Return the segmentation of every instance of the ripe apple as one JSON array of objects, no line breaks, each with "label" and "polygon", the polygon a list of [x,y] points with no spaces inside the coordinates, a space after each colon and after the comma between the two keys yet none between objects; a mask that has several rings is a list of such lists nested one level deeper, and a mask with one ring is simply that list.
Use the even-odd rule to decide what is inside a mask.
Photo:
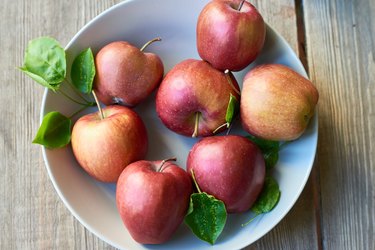
[{"label": "ripe apple", "polygon": [[71,138],[71,143],[74,154],[79,164],[86,172],[99,181],[108,182],[115,182],[118,178],[125,167],[130,163],[144,158],[147,152],[148,146],[148,141],[147,132],[143,122],[139,116],[129,108],[117,105],[109,106],[103,109],[104,120],[101,118],[99,112],[92,113],[81,117],[73,127]]},{"label": "ripe apple", "polygon": [[119,104],[132,107],[138,104],[148,97],[151,93],[160,83],[162,79],[164,71],[163,65],[161,60],[156,54],[143,52],[144,48],[154,41],[160,40],[159,37],[148,42],[140,50],[129,43],[124,41],[119,41],[113,42],[103,47],[97,54],[95,59],[96,69],[96,75],[94,84],[94,88],[100,101],[107,105],[114,104]]},{"label": "ripe apple", "polygon": [[170,162],[171,159],[161,161],[146,161],[144,160],[135,162],[126,167],[120,176],[117,184],[116,195],[116,201],[118,209],[124,224],[135,241],[144,244],[159,244],[168,240],[177,229],[183,220],[188,208],[192,191],[192,184],[190,176],[181,168],[175,164]]},{"label": "ripe apple", "polygon": [[228,104],[231,94],[239,100],[239,87],[232,74],[226,74],[214,68],[208,63],[201,60],[187,59],[174,66],[167,74],[160,85],[156,98],[156,110],[161,120],[168,128],[177,133],[187,136],[205,136],[212,135],[214,130],[226,122],[225,117]]},{"label": "ripe apple", "polygon": [[266,31],[265,24],[261,15],[253,5],[246,1],[234,0],[236,1],[226,0],[213,0],[204,7],[199,16],[196,30],[197,38],[197,46],[200,57],[210,63],[216,68],[222,70],[228,69],[232,71],[239,71],[243,69],[256,59],[262,48],[264,43]]},{"label": "ripe apple", "polygon": [[305,130],[311,118],[314,114],[315,107],[318,101],[319,95],[317,90],[312,82],[286,66],[274,64],[269,64],[256,67],[245,75],[240,106],[240,111],[243,128],[248,132],[258,137],[269,140],[284,141],[297,139]]},{"label": "ripe apple", "polygon": [[265,175],[265,164],[263,156],[259,148],[249,140],[244,137],[236,135],[228,135],[224,136],[213,136],[204,138],[194,145],[189,153],[187,161],[187,171],[189,174],[193,170],[195,178],[201,190],[216,197],[224,202],[228,213],[237,213],[247,211],[253,205],[261,191],[263,186]]}]

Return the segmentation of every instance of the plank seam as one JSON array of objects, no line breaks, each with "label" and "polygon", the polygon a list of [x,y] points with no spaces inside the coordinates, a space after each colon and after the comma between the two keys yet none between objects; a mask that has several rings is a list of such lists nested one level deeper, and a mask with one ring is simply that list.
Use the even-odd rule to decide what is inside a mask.
[{"label": "plank seam", "polygon": [[[306,32],[305,24],[304,7],[304,0],[295,0],[296,19],[297,33],[298,51],[298,55],[306,71],[310,75],[308,62],[307,57]],[[321,195],[319,173],[319,168],[314,164],[311,174],[313,192],[314,206],[314,213],[316,230],[317,244],[319,250],[323,250],[322,233],[321,226],[322,221],[321,210]]]},{"label": "plank seam", "polygon": [[297,33],[298,51],[298,55],[305,69],[308,73],[309,75],[309,67],[307,59],[306,37],[305,23],[304,16],[303,4],[303,0],[295,0],[296,19]]}]

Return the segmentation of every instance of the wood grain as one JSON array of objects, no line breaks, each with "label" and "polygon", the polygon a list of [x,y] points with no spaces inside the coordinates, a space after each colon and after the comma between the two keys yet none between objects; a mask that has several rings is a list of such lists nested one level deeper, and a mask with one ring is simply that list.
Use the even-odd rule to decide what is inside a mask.
[{"label": "wood grain", "polygon": [[370,0],[346,1],[304,1],[304,7],[306,31],[307,55],[311,77],[320,91],[319,110],[319,136],[318,157],[316,163],[319,169],[320,188],[321,224],[323,249],[375,249],[374,229],[375,219],[375,132],[375,65],[374,61],[375,53],[375,20],[373,16],[375,9],[375,2]]},{"label": "wood grain", "polygon": [[[375,249],[374,231],[375,217],[375,131],[375,17],[375,2],[371,0],[338,0],[326,1],[280,0],[262,1],[252,1],[259,10],[268,24],[281,34],[304,60],[310,76],[320,91],[319,110],[319,145],[314,170],[300,198],[285,218],[268,234],[246,249]],[[39,147],[30,143],[39,125],[40,106],[44,89],[19,72],[15,67],[22,65],[24,49],[30,39],[45,35],[54,37],[64,46],[83,25],[104,10],[121,1],[117,0],[73,0],[57,1],[35,0],[3,0],[0,12],[2,19],[0,23],[0,96],[1,100],[0,153],[1,162],[0,177],[0,249],[114,249],[82,226],[69,212],[57,195],[47,174]]]},{"label": "wood grain", "polygon": [[[272,230],[258,241],[246,248],[247,250],[254,249],[280,249],[281,245],[283,249],[318,249],[318,239],[315,221],[314,192],[314,180],[310,177],[301,195],[294,206],[284,219]],[[300,55],[299,32],[297,24],[297,7],[294,0],[284,0],[282,1],[258,1],[253,3],[257,7],[267,23],[269,25],[285,38],[297,55],[304,56],[304,54]]]},{"label": "wood grain", "polygon": [[1,219],[0,249],[112,249],[110,246],[86,230],[70,213],[58,197],[49,179],[42,159],[40,146],[30,144],[39,126],[39,118],[40,106],[44,89],[22,74],[15,68],[23,63],[24,50],[29,40],[37,37],[46,35],[56,38],[64,46],[83,25],[99,13],[119,1],[52,1],[36,0],[32,1],[14,0],[5,0],[0,11],[2,18],[0,23],[1,37],[0,41],[2,49],[0,67],[1,76],[0,91],[2,105],[0,105],[1,123],[0,136],[1,162],[0,189],[1,201],[0,205]]}]

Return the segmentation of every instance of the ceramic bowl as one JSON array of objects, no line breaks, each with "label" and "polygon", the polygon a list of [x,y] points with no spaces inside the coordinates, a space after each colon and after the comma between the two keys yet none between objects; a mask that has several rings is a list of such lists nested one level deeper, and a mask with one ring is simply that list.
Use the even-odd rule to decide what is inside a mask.
[{"label": "ceramic bowl", "polygon": [[[273,211],[258,217],[244,228],[241,224],[246,222],[254,215],[250,212],[229,216],[224,230],[214,247],[196,238],[186,225],[182,224],[169,242],[161,245],[142,245],[135,242],[131,237],[123,224],[117,211],[115,200],[115,184],[105,184],[95,181],[80,168],[73,155],[70,146],[54,150],[43,149],[43,155],[48,173],[58,194],[72,214],[90,231],[106,242],[120,249],[207,249],[214,250],[241,249],[256,241],[272,229],[286,215],[298,198],[305,185],[313,164],[317,142],[317,119],[316,115],[302,137],[284,147],[280,153],[280,158],[272,173],[279,183],[281,191],[280,201]],[[151,45],[147,50],[160,56],[167,72],[177,63],[188,58],[199,58],[196,47],[196,37],[195,32],[197,17],[208,0],[160,0],[156,1],[134,0],[120,3],[105,11],[90,22],[77,33],[66,47],[68,68],[75,56],[83,49],[91,47],[94,53],[107,43],[118,40],[125,40],[139,47],[152,38],[160,36],[162,41]],[[154,101],[155,93],[135,109],[141,116],[147,127],[150,144],[147,159],[154,160],[177,156],[179,166],[185,167],[187,154],[192,146],[197,140],[178,135],[165,128],[156,115]],[[271,28],[267,26],[267,32],[265,46],[257,60],[244,70],[235,74],[240,84],[245,74],[254,66],[265,63],[280,63],[289,66],[306,77],[306,73],[298,58],[283,38]],[[41,117],[50,111],[56,110],[67,115],[72,114],[77,108],[74,104],[50,91],[46,91],[43,98]],[[239,124],[230,133],[244,134]],[[86,112],[95,112],[94,108]]]}]

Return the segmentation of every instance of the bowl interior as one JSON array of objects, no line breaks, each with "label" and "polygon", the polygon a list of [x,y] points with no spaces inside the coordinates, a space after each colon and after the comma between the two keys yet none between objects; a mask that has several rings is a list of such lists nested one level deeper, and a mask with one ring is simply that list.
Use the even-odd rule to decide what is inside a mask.
[{"label": "bowl interior", "polygon": [[[280,159],[272,174],[278,181],[282,194],[278,205],[271,213],[260,216],[244,228],[241,224],[247,222],[253,215],[249,212],[238,215],[230,215],[223,233],[215,245],[211,246],[195,237],[185,225],[181,225],[177,232],[170,241],[162,245],[141,245],[133,241],[122,222],[116,208],[115,197],[115,184],[104,184],[96,181],[87,175],[77,164],[70,147],[54,150],[43,149],[43,154],[49,175],[60,197],[71,212],[86,228],[111,245],[123,249],[227,249],[240,249],[259,239],[276,225],[288,212],[299,196],[309,176],[314,159],[317,141],[317,120],[316,115],[303,136],[296,141],[285,146],[280,153]],[[176,63],[188,58],[199,58],[196,48],[195,26],[198,15],[208,0],[161,0],[157,1],[135,0],[123,2],[107,10],[89,23],[71,40],[66,49],[68,55],[67,60],[69,69],[74,57],[83,49],[91,47],[94,53],[107,43],[117,40],[125,40],[139,47],[152,38],[160,36],[163,40],[148,47],[147,51],[156,53],[161,57],[167,73]],[[143,119],[147,128],[150,144],[147,159],[154,160],[177,156],[179,166],[184,167],[188,152],[196,140],[175,134],[164,127],[156,115],[154,101],[155,93],[135,109]],[[254,63],[242,71],[234,74],[240,84],[244,76],[252,67],[265,63],[280,63],[289,66],[306,77],[306,72],[295,54],[282,37],[269,27],[267,27],[266,42],[261,54]],[[42,118],[49,111],[57,110],[68,116],[77,110],[77,106],[58,95],[46,90],[44,97],[41,114]],[[231,133],[236,134],[245,134],[237,123]],[[86,112],[94,112],[94,108]],[[71,90],[66,88],[67,93]]]}]

